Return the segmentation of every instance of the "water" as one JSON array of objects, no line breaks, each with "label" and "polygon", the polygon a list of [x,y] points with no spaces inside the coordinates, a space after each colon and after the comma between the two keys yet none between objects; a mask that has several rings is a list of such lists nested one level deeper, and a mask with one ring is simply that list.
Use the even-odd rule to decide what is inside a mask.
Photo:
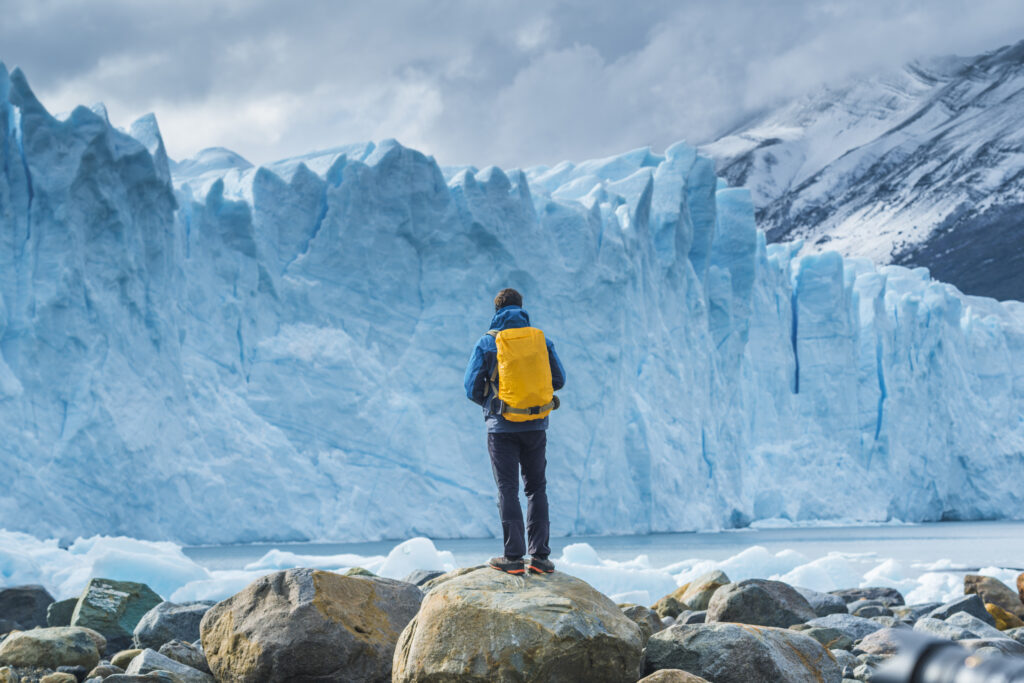
[{"label": "water", "polygon": [[[552,556],[556,559],[566,545],[583,542],[590,544],[602,558],[621,561],[647,554],[653,567],[661,567],[692,558],[724,560],[751,546],[760,545],[774,553],[784,549],[794,549],[812,560],[836,551],[846,554],[895,559],[909,566],[946,560],[962,571],[994,566],[1024,571],[1024,522],[948,522],[923,524],[832,527],[795,527],[775,529],[750,529],[703,533],[677,533],[645,535],[553,538],[551,542]],[[185,553],[198,563],[215,570],[240,569],[275,548],[306,555],[330,555],[350,553],[366,556],[386,555],[399,541],[380,541],[365,543],[316,543],[260,544],[185,548]],[[434,539],[437,549],[452,551],[460,567],[478,564],[501,552],[501,542],[495,539]]]}]

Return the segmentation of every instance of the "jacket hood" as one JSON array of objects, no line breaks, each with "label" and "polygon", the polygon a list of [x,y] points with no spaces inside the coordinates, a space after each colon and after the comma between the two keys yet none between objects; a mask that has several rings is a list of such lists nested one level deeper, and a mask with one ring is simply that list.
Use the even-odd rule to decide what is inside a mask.
[{"label": "jacket hood", "polygon": [[516,306],[506,306],[496,312],[490,324],[489,329],[498,330],[502,330],[508,328],[530,327],[530,321],[527,312],[520,307]]}]

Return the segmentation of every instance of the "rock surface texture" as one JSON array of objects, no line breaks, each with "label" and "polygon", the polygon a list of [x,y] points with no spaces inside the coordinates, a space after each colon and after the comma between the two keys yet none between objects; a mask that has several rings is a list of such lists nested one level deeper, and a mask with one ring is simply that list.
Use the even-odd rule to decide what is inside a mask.
[{"label": "rock surface texture", "polygon": [[804,623],[816,618],[816,613],[806,599],[790,586],[782,582],[758,579],[750,579],[741,582],[728,584],[715,591],[709,602],[706,617],[706,622],[736,622],[746,624],[784,628],[797,624]]},{"label": "rock surface texture", "polygon": [[815,640],[792,630],[728,623],[673,626],[652,637],[647,644],[644,667],[645,674],[668,668],[681,669],[717,683],[839,683],[842,678],[840,668],[830,653]]},{"label": "rock surface texture", "polygon": [[173,640],[181,640],[190,643],[200,638],[200,625],[202,618],[214,603],[210,602],[200,602],[184,604],[177,604],[169,602],[162,602],[147,612],[135,627],[133,635],[133,645],[138,648],[157,648]]},{"label": "rock surface texture", "polygon": [[134,629],[147,612],[162,602],[162,598],[144,584],[126,581],[117,581],[100,578],[92,578],[88,583],[79,599],[71,618],[71,625],[90,628],[102,634],[107,639],[107,646],[112,653],[131,646]]},{"label": "rock surface texture", "polygon": [[560,572],[541,576],[514,576],[484,568],[462,573],[454,572],[452,578],[436,583],[428,593],[419,612],[402,634],[395,652],[393,680],[397,683],[426,681],[495,682],[530,681],[616,683],[636,682],[641,664],[642,637],[640,629],[612,601],[581,580]]},{"label": "rock surface texture", "polygon": [[202,642],[211,671],[218,680],[239,683],[292,683],[338,681],[389,681],[395,645],[402,630],[418,611],[422,597],[420,589],[410,584],[376,577],[346,576],[310,569],[296,569],[270,574],[260,578],[241,592],[211,608],[203,618],[201,626]]}]

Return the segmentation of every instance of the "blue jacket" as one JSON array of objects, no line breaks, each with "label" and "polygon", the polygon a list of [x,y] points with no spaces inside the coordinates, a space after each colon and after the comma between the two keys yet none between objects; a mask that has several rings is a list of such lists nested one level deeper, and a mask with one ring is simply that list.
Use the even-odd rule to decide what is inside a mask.
[{"label": "blue jacket", "polygon": [[[485,333],[475,345],[465,375],[464,382],[467,398],[484,407],[484,415],[488,433],[518,432],[544,430],[548,425],[548,418],[521,422],[511,422],[499,415],[493,413],[487,399],[487,380],[495,368],[497,351],[495,338]],[[508,328],[530,327],[529,315],[519,306],[508,306],[497,311],[491,322],[489,330],[502,330]],[[553,389],[557,391],[563,387],[565,382],[565,371],[554,349],[552,342],[546,339],[550,363]]]}]

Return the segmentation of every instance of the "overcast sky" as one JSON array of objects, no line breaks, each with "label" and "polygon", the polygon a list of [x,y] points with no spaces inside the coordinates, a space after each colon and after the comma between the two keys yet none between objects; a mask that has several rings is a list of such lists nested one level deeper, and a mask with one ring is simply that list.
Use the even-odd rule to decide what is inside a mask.
[{"label": "overcast sky", "polygon": [[171,157],[182,159],[208,146],[226,146],[259,163],[346,143],[392,137],[435,156],[441,164],[521,166],[603,156],[650,144],[659,150],[679,139],[701,144],[758,109],[822,83],[900,64],[915,57],[943,54],[974,54],[1024,39],[1024,4],[1021,0],[815,1],[553,0],[547,2],[460,0],[330,2],[81,0],[0,0],[0,59],[10,68],[21,66],[40,99],[54,113],[103,101],[115,125],[126,126],[139,115],[155,111]]}]

